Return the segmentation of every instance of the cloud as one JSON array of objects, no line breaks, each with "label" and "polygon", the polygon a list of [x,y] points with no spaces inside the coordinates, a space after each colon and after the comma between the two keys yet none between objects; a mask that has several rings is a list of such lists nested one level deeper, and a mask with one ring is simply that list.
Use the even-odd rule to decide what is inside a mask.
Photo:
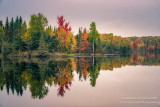
[{"label": "cloud", "polygon": [[[54,26],[55,24],[56,26],[56,17],[59,15],[64,15],[66,21],[70,21],[74,32],[78,32],[78,28],[82,26],[82,27],[86,27],[89,28],[90,22],[95,21],[97,25],[97,29],[101,32],[112,32],[118,35],[130,36],[137,35],[142,35],[141,31],[142,33],[143,31],[143,35],[160,35],[160,32],[158,28],[160,28],[160,16],[159,12],[160,8],[159,3],[160,5],[160,0],[137,0],[139,1],[133,0],[80,0],[28,0],[3,0],[3,3],[0,7],[0,14],[1,14],[0,18],[6,18],[7,16],[12,17],[12,16],[16,17],[16,15],[21,15],[25,20],[29,20],[29,18],[31,14],[40,12],[44,14],[48,19],[50,24]],[[0,0],[0,5],[2,1],[2,0]]]}]

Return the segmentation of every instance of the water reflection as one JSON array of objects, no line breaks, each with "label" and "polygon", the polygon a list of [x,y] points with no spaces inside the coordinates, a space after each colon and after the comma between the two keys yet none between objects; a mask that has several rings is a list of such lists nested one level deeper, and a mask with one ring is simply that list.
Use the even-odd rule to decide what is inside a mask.
[{"label": "water reflection", "polygon": [[8,94],[16,94],[21,97],[28,86],[31,93],[32,98],[42,99],[43,98],[48,94],[49,90],[49,86],[54,86],[58,87],[57,91],[57,95],[60,96],[64,96],[67,91],[71,88],[74,77],[73,72],[77,73],[79,77],[79,81],[84,81],[88,79],[90,81],[90,85],[93,87],[97,86],[96,85],[96,81],[99,75],[101,69],[102,70],[106,70],[111,71],[115,68],[119,68],[126,65],[160,65],[160,55],[154,53],[150,53],[145,55],[134,54],[130,56],[117,56],[95,57],[82,57],[63,59],[53,59],[43,60],[37,59],[33,60],[7,59],[3,59],[5,58],[0,59],[0,85],[1,91],[2,91],[6,90]]}]

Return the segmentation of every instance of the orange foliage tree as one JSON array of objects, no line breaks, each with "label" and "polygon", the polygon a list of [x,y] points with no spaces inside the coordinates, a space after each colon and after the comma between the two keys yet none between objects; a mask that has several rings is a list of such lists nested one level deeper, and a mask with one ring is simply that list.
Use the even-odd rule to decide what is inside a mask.
[{"label": "orange foliage tree", "polygon": [[85,59],[86,58],[82,58],[82,63],[81,61],[82,65],[82,70],[83,76],[85,80],[87,79],[88,71],[89,64],[88,63]]},{"label": "orange foliage tree", "polygon": [[82,36],[82,41],[81,48],[82,46],[81,50],[82,52],[86,52],[86,48],[87,49],[89,44],[88,39],[88,33],[86,32],[84,32]]}]

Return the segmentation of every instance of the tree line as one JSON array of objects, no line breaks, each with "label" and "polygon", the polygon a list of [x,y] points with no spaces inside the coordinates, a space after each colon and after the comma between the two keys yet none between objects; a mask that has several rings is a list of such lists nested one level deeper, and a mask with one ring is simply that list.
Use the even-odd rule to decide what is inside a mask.
[{"label": "tree line", "polygon": [[13,17],[9,20],[7,16],[6,20],[4,24],[1,19],[0,22],[0,52],[5,56],[12,53],[18,54],[17,53],[29,52],[27,53],[32,54],[37,51],[39,55],[44,55],[47,53],[76,53],[81,54],[85,53],[89,54],[93,53],[100,54],[115,53],[124,54],[128,54],[133,53],[138,51],[149,52],[160,52],[160,38],[159,36],[137,37],[128,37],[116,36],[115,37],[113,33],[107,34],[101,34],[97,31],[95,22],[92,22],[89,29],[84,28],[80,27],[79,30],[78,34],[74,35],[73,34],[72,29],[69,24],[70,23],[66,21],[63,16],[58,16],[57,19],[57,27],[52,27],[50,24],[48,27],[48,22],[47,17],[40,13],[39,14],[35,14],[31,15],[30,20],[28,25],[25,20],[23,20],[21,16],[17,16],[15,20],[14,21]]}]

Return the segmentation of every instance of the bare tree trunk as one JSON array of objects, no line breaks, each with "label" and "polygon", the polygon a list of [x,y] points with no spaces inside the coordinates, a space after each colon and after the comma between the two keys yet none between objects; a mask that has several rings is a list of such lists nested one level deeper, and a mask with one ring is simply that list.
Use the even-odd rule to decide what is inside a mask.
[{"label": "bare tree trunk", "polygon": [[94,55],[93,58],[93,63],[92,61],[93,68],[93,72],[94,70]]}]

